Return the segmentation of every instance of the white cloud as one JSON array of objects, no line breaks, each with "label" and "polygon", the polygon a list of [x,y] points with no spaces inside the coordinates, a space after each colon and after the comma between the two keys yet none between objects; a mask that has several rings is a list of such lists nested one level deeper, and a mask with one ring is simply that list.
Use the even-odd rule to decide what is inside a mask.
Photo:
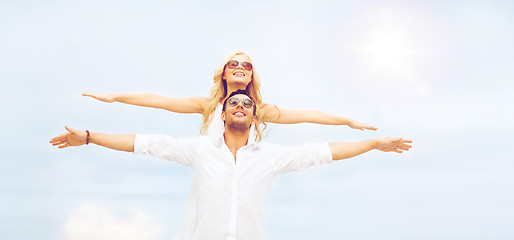
[{"label": "white cloud", "polygon": [[158,239],[161,232],[160,227],[152,216],[144,211],[136,209],[132,210],[130,215],[120,215],[115,213],[110,209],[95,203],[84,203],[71,212],[64,227],[64,240],[87,240],[91,239],[98,240],[147,240]]}]

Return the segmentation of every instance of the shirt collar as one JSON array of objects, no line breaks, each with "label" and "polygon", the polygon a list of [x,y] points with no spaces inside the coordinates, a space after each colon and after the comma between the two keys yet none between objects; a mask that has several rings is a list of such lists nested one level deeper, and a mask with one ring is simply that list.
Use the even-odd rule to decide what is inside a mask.
[{"label": "shirt collar", "polygon": [[[215,137],[214,142],[218,147],[222,145],[223,144],[225,144],[224,139],[224,131],[219,134],[219,135]],[[253,137],[250,135],[246,146],[253,148],[260,148],[260,144],[255,141],[254,137]]]}]

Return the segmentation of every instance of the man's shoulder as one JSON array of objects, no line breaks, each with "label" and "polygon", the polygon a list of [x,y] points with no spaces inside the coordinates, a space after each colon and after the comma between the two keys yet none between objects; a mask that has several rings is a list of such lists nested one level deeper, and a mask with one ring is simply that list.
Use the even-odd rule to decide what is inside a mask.
[{"label": "man's shoulder", "polygon": [[262,149],[269,149],[282,148],[287,147],[286,145],[282,144],[276,143],[265,141],[261,141],[257,143],[257,146]]},{"label": "man's shoulder", "polygon": [[161,142],[161,143],[166,142],[171,142],[169,143],[178,142],[189,142],[202,143],[210,140],[210,137],[206,136],[184,137],[175,137],[167,135],[159,134],[136,134],[136,142],[150,142],[154,143]]},{"label": "man's shoulder", "polygon": [[299,144],[291,144],[279,143],[275,143],[264,141],[260,141],[258,144],[260,148],[265,149],[271,149],[290,148],[318,148],[328,146],[328,143],[324,142],[314,142]]}]

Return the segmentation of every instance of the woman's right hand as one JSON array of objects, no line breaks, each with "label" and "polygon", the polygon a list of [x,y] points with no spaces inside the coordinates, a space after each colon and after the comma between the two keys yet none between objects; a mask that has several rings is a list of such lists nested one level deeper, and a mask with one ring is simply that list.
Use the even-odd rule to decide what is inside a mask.
[{"label": "woman's right hand", "polygon": [[111,94],[94,94],[86,92],[82,93],[82,96],[86,96],[94,98],[101,101],[110,103],[114,102],[114,96]]}]

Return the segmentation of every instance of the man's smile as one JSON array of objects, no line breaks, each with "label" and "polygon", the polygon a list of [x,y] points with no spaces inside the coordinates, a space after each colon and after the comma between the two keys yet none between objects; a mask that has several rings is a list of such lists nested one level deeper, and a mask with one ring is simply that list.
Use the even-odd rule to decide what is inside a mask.
[{"label": "man's smile", "polygon": [[236,111],[232,114],[235,116],[246,116],[246,114],[242,111]]}]

